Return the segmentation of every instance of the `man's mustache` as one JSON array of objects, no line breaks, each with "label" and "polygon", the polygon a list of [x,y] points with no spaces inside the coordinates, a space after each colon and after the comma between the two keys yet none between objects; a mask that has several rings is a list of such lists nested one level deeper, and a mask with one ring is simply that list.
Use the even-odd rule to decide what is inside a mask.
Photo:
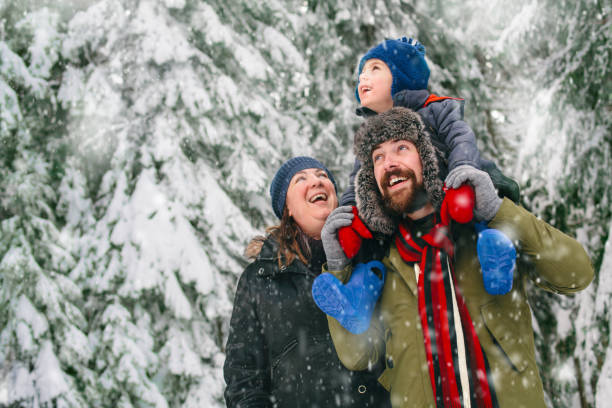
[{"label": "man's mustache", "polygon": [[386,191],[390,186],[389,185],[390,178],[394,176],[402,177],[408,180],[412,180],[413,184],[416,184],[416,176],[413,170],[408,168],[405,169],[397,168],[383,174],[382,180],[381,184]]}]

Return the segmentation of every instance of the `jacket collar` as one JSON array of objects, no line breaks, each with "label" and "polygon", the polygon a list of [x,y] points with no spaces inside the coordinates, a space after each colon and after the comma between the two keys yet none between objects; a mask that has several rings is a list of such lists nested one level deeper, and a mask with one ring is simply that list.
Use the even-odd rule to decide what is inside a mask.
[{"label": "jacket collar", "polygon": [[[396,93],[393,97],[394,106],[400,106],[408,108],[414,111],[421,109],[427,100],[430,94],[426,89],[420,90],[407,90],[407,89]],[[367,118],[378,114],[371,109],[361,106],[355,110],[356,115]]]},{"label": "jacket collar", "polygon": [[264,242],[261,250],[257,258],[258,261],[278,261],[278,247],[279,247],[278,243],[274,238],[268,237]]},{"label": "jacket collar", "polygon": [[357,116],[359,116],[363,117],[367,119],[367,118],[378,114],[377,113],[371,109],[362,106],[362,107],[357,108],[355,112]]},{"label": "jacket collar", "polygon": [[261,272],[258,273],[259,276],[266,276],[275,277],[285,273],[298,273],[308,275],[313,275],[313,273],[296,257],[292,263],[287,266],[279,267],[278,260],[278,252],[279,244],[274,238],[268,237],[264,242],[261,251],[257,258],[256,262],[261,263]]},{"label": "jacket collar", "polygon": [[423,107],[430,95],[426,89],[416,90],[410,90],[406,89],[396,93],[393,97],[394,106],[399,106],[408,108],[414,111],[417,111]]}]

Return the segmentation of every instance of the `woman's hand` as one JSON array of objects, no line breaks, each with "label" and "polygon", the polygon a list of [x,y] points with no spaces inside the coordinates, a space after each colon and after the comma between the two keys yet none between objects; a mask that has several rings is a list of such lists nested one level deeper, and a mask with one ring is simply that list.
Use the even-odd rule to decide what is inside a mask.
[{"label": "woman's hand", "polygon": [[343,250],[338,238],[338,230],[343,227],[347,227],[352,224],[354,215],[352,211],[352,206],[341,206],[331,212],[326,221],[321,232],[321,238],[326,256],[328,269],[334,271],[341,270],[350,262]]}]

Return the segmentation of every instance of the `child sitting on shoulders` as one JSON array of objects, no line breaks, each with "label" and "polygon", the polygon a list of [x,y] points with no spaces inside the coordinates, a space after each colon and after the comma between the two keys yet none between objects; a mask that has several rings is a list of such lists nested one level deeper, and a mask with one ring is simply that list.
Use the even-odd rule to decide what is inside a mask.
[{"label": "child sitting on shoulders", "polygon": [[[519,201],[519,188],[517,183],[503,174],[492,161],[482,158],[477,147],[474,133],[468,124],[463,120],[464,100],[459,98],[441,97],[429,93],[427,89],[430,71],[425,58],[425,47],[417,41],[404,37],[398,40],[388,39],[370,49],[360,60],[355,95],[361,106],[357,111],[358,115],[366,117],[386,111],[395,106],[402,106],[413,110],[421,116],[430,133],[432,141],[438,152],[439,165],[446,180],[453,171],[460,171],[460,166],[472,166],[488,173],[499,193],[515,202]],[[349,188],[342,195],[340,205],[355,205],[354,178],[361,164],[356,160],[354,168],[351,174]]]}]

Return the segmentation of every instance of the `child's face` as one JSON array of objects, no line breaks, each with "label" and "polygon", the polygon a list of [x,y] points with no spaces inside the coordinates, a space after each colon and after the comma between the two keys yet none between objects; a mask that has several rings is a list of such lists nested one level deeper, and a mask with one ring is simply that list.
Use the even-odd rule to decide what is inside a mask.
[{"label": "child's face", "polygon": [[373,110],[378,113],[385,112],[393,107],[393,102],[391,94],[392,78],[391,72],[386,63],[379,59],[374,58],[367,61],[364,65],[359,77],[358,94],[363,106]]}]

